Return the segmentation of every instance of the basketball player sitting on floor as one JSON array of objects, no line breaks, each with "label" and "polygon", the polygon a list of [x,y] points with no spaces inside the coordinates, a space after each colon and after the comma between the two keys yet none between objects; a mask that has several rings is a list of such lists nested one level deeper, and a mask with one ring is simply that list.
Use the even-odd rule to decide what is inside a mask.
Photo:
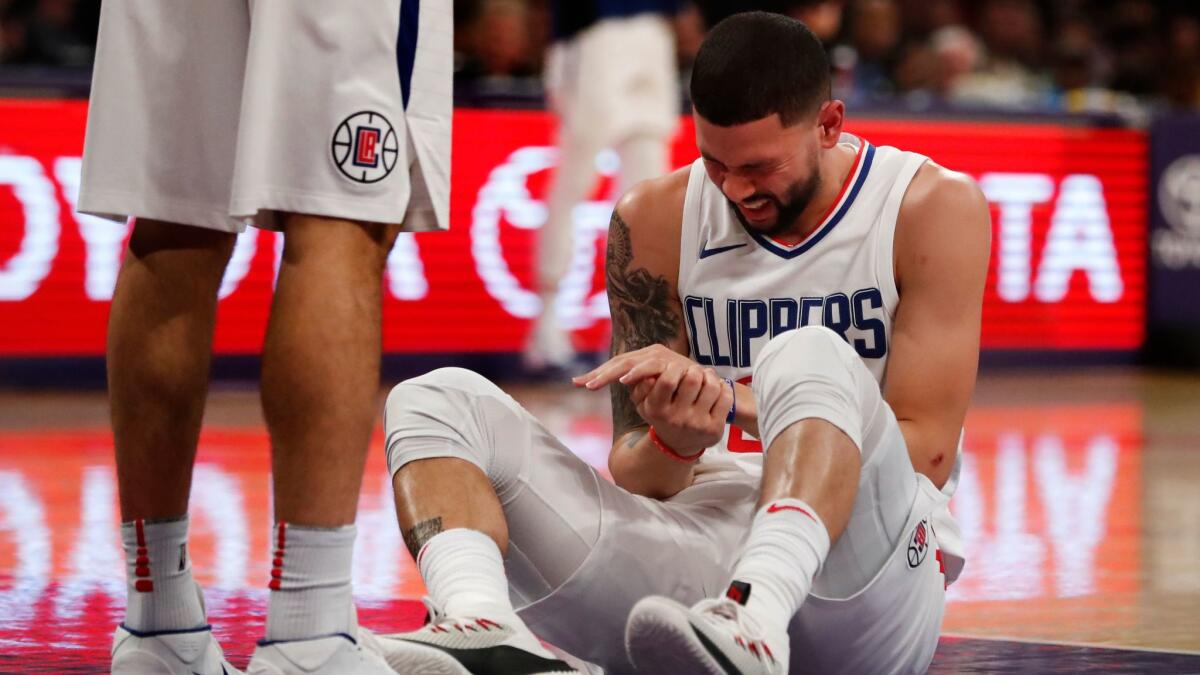
[{"label": "basketball player sitting on floor", "polygon": [[557,672],[567,667],[542,649],[534,634],[614,672],[703,673],[924,672],[936,651],[947,585],[961,570],[957,530],[946,508],[955,480],[961,427],[976,375],[982,298],[990,245],[989,211],[973,181],[914,154],[843,133],[844,103],[830,99],[829,65],[821,44],[803,24],[778,15],[746,12],[718,24],[698,52],[691,83],[700,160],[667,176],[639,184],[620,200],[610,222],[607,274],[613,329],[613,358],[574,382],[591,390],[611,385],[614,431],[610,483],[581,461],[499,388],[469,371],[445,368],[400,384],[386,402],[386,440],[401,527],[429,591],[432,621],[420,630],[383,639],[390,663],[403,672]]}]

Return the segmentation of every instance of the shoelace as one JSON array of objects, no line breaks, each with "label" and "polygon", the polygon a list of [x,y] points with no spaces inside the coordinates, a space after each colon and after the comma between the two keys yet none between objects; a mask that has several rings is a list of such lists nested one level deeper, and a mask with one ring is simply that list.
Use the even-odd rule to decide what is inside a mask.
[{"label": "shoelace", "polygon": [[761,629],[757,622],[734,601],[727,598],[717,598],[703,601],[696,607],[697,611],[711,615],[729,623],[733,624],[735,644],[749,652],[759,659],[768,658],[774,663],[775,657],[762,635]]},{"label": "shoelace", "polygon": [[451,618],[428,597],[423,597],[422,601],[427,611],[426,628],[432,632],[438,632],[443,633],[448,632],[452,629],[462,632],[472,631],[477,632],[481,630],[487,632],[494,630],[503,630],[504,626],[487,618],[479,617],[463,620]]}]

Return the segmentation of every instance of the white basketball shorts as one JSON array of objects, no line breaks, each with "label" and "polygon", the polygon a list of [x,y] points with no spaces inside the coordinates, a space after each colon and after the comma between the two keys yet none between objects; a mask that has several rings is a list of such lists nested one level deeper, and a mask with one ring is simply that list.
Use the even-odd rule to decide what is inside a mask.
[{"label": "white basketball shorts", "polygon": [[447,228],[452,100],[452,10],[448,0],[221,0],[179,1],[107,0],[103,2],[86,137],[79,211],[113,218],[144,217],[231,232],[242,231],[247,223],[276,230],[278,211],[373,222],[402,223],[408,232]]}]

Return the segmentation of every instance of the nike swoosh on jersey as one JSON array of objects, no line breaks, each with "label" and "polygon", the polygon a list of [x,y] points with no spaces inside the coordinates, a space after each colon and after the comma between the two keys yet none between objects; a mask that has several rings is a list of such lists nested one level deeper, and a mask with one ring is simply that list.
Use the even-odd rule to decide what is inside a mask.
[{"label": "nike swoosh on jersey", "polygon": [[702,243],[702,247],[699,253],[699,259],[703,259],[715,255],[731,250],[747,246],[746,242],[739,244],[731,245],[707,249]]}]

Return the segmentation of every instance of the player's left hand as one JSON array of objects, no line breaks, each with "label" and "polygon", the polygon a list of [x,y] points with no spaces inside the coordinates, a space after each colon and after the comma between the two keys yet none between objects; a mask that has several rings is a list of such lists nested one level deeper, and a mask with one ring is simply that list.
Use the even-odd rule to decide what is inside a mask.
[{"label": "player's left hand", "polygon": [[648,378],[656,378],[664,372],[674,363],[677,368],[696,364],[691,359],[660,344],[656,344],[644,348],[616,355],[590,372],[572,378],[572,382],[577,386],[593,390],[600,389],[618,381],[632,389],[636,385],[641,381]]},{"label": "player's left hand", "polygon": [[727,412],[733,403],[732,387],[713,370],[661,345],[654,346],[618,355],[594,370],[574,379],[576,385],[593,390],[618,382],[628,387],[630,399],[643,419],[654,427],[659,436],[667,445],[686,454],[703,449],[719,441],[725,430]]}]

